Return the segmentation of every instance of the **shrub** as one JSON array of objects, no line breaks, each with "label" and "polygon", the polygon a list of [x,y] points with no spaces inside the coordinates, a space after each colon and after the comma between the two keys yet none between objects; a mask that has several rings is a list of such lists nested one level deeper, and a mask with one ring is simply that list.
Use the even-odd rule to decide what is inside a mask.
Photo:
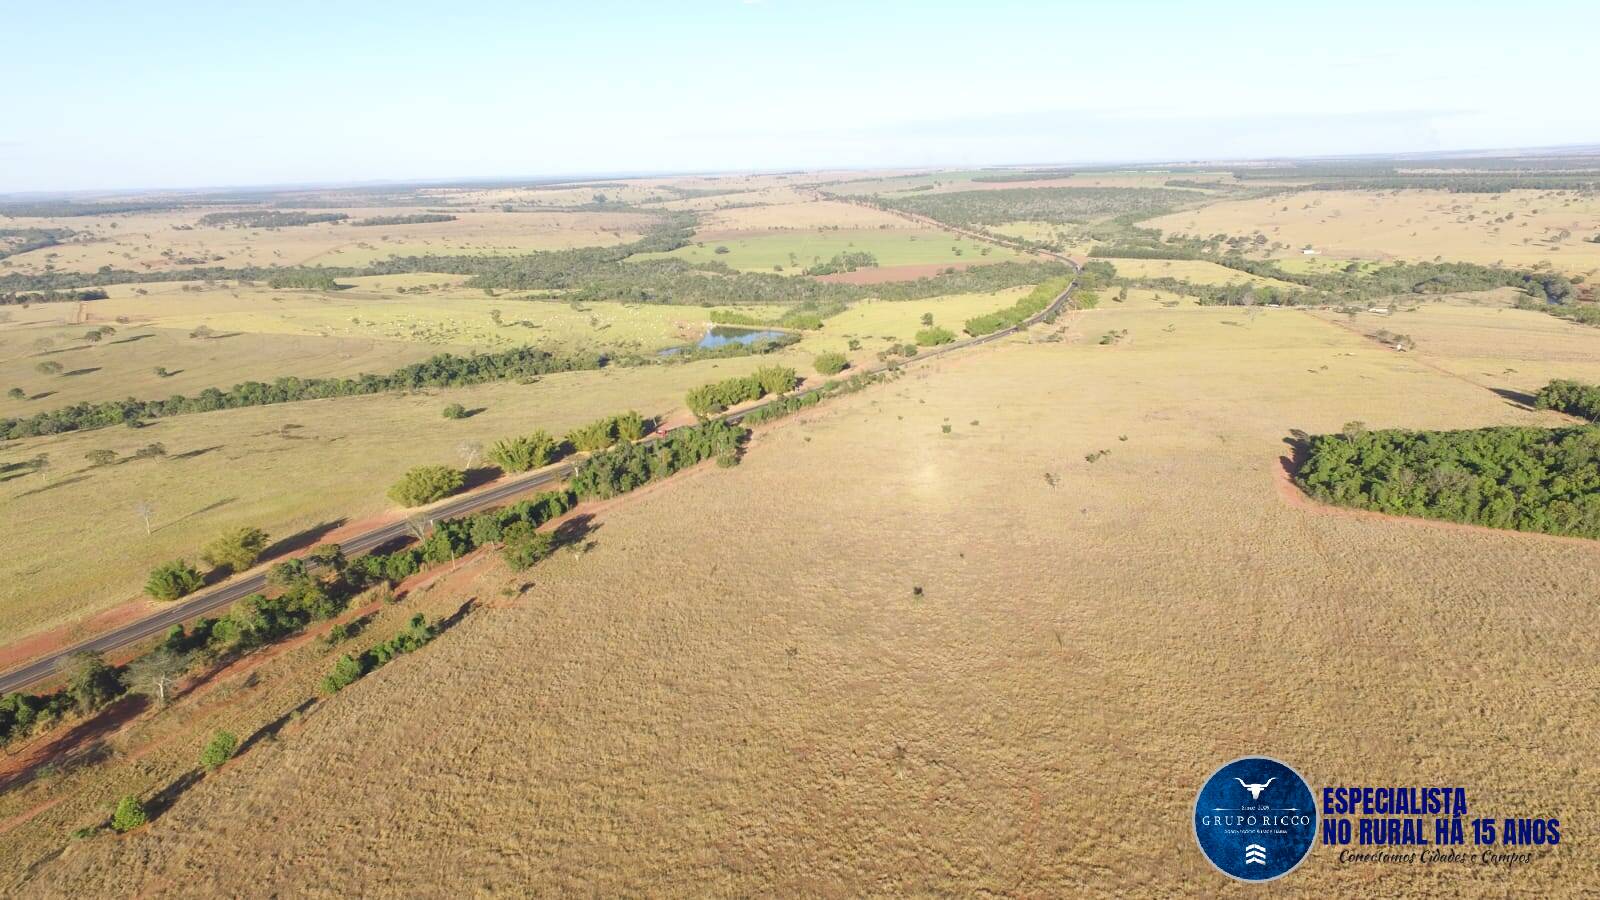
[{"label": "shrub", "polygon": [[466,483],[463,471],[442,465],[431,465],[412,468],[388,491],[388,496],[404,507],[415,507],[434,502],[458,491]]},{"label": "shrub", "polygon": [[824,375],[831,375],[839,373],[848,367],[848,360],[843,354],[835,351],[830,351],[819,354],[814,361],[815,370]]},{"label": "shrub", "polygon": [[202,552],[202,559],[211,566],[228,569],[234,572],[242,572],[253,565],[267,546],[269,536],[260,529],[252,527],[242,527],[223,534],[207,545]]},{"label": "shrub", "polygon": [[238,746],[237,736],[227,730],[217,730],[204,748],[200,757],[200,764],[208,771],[214,771],[234,755]]},{"label": "shrub", "polygon": [[319,686],[323,694],[333,694],[359,679],[365,673],[361,664],[355,657],[344,653],[336,663],[332,672],[323,679]]},{"label": "shrub", "polygon": [[108,449],[102,448],[89,451],[84,457],[93,465],[99,467],[113,464],[117,458],[116,451]]},{"label": "shrub", "polygon": [[163,564],[151,571],[145,586],[146,591],[154,600],[173,601],[198,590],[204,583],[200,573],[180,558]]},{"label": "shrub", "polygon": [[648,430],[646,421],[637,411],[629,411],[614,417],[615,429],[619,440],[634,441],[642,439]]},{"label": "shrub", "polygon": [[528,435],[500,440],[490,447],[487,456],[505,472],[523,472],[542,467],[551,463],[559,456],[560,444],[544,430],[537,430]]},{"label": "shrub", "polygon": [[759,399],[768,394],[780,394],[791,390],[799,380],[797,374],[793,369],[774,366],[760,368],[751,375],[739,378],[733,378],[695,388],[688,393],[686,401],[691,411],[701,417],[720,412],[733,405]]},{"label": "shrub", "polygon": [[548,556],[553,549],[554,539],[550,533],[536,531],[534,526],[527,522],[517,522],[504,528],[502,539],[504,543],[502,557],[512,569],[520,571],[529,568]]},{"label": "shrub", "polygon": [[119,833],[125,833],[146,824],[148,820],[147,813],[138,798],[132,795],[125,795],[119,799],[112,816],[111,827]]},{"label": "shrub", "polygon": [[1551,409],[1590,420],[1600,422],[1600,385],[1592,385],[1570,380],[1552,380],[1535,395],[1534,406],[1539,409]]},{"label": "shrub", "polygon": [[916,343],[920,346],[936,346],[953,342],[956,338],[955,334],[947,329],[935,326],[919,330],[915,336]]},{"label": "shrub", "polygon": [[566,435],[566,441],[576,450],[582,452],[592,452],[605,449],[613,445],[616,441],[615,422],[610,418],[604,418],[574,429]]},{"label": "shrub", "polygon": [[442,410],[442,416],[447,419],[456,420],[467,418],[467,411],[463,405],[459,403],[451,403]]}]

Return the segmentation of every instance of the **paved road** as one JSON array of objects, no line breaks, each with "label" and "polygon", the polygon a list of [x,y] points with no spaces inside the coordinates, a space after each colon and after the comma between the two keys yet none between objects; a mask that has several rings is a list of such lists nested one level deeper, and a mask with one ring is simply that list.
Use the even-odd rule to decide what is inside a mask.
[{"label": "paved road", "polygon": [[[42,657],[0,675],[0,694],[23,689],[56,674],[67,659],[80,652],[108,653],[163,632],[176,625],[221,609],[251,594],[262,592],[267,587],[264,570],[221,583],[168,606],[158,613]],[[503,481],[419,511],[431,520],[462,516],[488,508],[504,505],[514,497],[559,483],[571,474],[576,462],[569,462]],[[1063,309],[1075,284],[1075,279],[1045,310],[1019,325],[985,336],[964,339],[926,351],[900,363],[901,367],[919,364],[956,351],[1000,340]],[[359,556],[411,534],[407,521],[400,521],[364,532],[339,544],[347,557]],[[750,413],[776,402],[776,397],[723,417],[736,423]],[[1038,250],[1039,254],[1079,267],[1070,258]],[[805,395],[821,389],[820,384],[788,395]],[[886,365],[864,370],[868,374],[885,370]],[[650,436],[646,441],[660,440],[660,436]],[[1005,244],[984,235],[985,240]]]}]

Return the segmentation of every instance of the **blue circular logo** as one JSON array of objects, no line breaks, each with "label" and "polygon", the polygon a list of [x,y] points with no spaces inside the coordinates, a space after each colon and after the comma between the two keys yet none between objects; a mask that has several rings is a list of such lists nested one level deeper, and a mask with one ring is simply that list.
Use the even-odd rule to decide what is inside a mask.
[{"label": "blue circular logo", "polygon": [[1316,837],[1317,813],[1314,795],[1304,779],[1288,765],[1269,757],[1253,756],[1236,759],[1221,766],[1204,783],[1196,798],[1194,817],[1195,838],[1201,850],[1214,867],[1226,875],[1243,881],[1262,882],[1278,878],[1293,870],[1306,858]]}]

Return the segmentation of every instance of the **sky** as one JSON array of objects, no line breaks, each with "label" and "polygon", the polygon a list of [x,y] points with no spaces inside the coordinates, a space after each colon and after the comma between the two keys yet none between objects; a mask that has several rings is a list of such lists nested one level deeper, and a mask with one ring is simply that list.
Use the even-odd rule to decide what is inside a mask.
[{"label": "sky", "polygon": [[1592,62],[1571,40],[1600,26],[1600,3],[1409,3],[931,2],[752,0],[369,2],[0,2],[0,193],[651,173],[1228,159],[1600,144]]}]

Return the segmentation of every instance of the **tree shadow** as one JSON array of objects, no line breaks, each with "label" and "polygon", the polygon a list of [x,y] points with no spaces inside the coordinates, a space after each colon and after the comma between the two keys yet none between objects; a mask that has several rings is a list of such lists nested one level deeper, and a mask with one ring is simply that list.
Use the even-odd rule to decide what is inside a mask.
[{"label": "tree shadow", "polygon": [[1299,472],[1309,457],[1310,446],[1309,435],[1305,432],[1294,428],[1289,436],[1284,438],[1283,442],[1289,449],[1288,454],[1280,457],[1280,464],[1285,472],[1292,480],[1297,478]]},{"label": "tree shadow", "polygon": [[34,495],[53,490],[57,488],[89,480],[90,476],[86,475],[81,475],[64,479],[18,494],[18,498]]},{"label": "tree shadow", "polygon": [[1504,399],[1512,406],[1525,411],[1531,411],[1535,409],[1534,405],[1536,398],[1533,394],[1509,389],[1497,388],[1489,388],[1492,392]]},{"label": "tree shadow", "polygon": [[259,559],[267,560],[313,546],[329,533],[346,524],[347,520],[343,517],[315,525],[279,540],[264,549]]},{"label": "tree shadow", "polygon": [[434,623],[435,634],[441,634],[457,625],[469,615],[476,607],[477,599],[473,597],[466,600],[454,613],[440,619]]},{"label": "tree shadow", "polygon": [[198,515],[202,515],[237,501],[239,497],[228,497],[210,504],[205,507],[192,511],[180,517],[155,528],[153,531],[158,531],[170,525],[176,524]]},{"label": "tree shadow", "polygon": [[84,375],[94,373],[102,370],[102,367],[86,367],[64,372],[61,377],[70,377]]},{"label": "tree shadow", "polygon": [[223,449],[224,445],[215,445],[210,447],[200,448],[173,455],[168,459],[175,460],[186,460],[195,458],[217,450]]},{"label": "tree shadow", "polygon": [[455,418],[459,419],[467,419],[475,416],[487,410],[487,407],[475,407],[477,408],[464,409],[462,413]]},{"label": "tree shadow", "polygon": [[188,771],[158,791],[143,804],[148,821],[154,821],[171,809],[179,798],[202,779],[204,774],[202,769],[196,768]]},{"label": "tree shadow", "polygon": [[121,338],[114,341],[108,342],[107,346],[111,345],[131,343],[150,338],[156,336],[153,334],[137,334]]},{"label": "tree shadow", "polygon": [[44,391],[37,394],[31,395],[28,398],[30,401],[44,399],[54,395],[58,392],[52,391]]},{"label": "tree shadow", "polygon": [[165,374],[159,377],[168,378],[183,374],[186,370],[180,369],[175,370],[168,370]]},{"label": "tree shadow", "polygon": [[103,743],[105,739],[143,712],[150,704],[149,698],[142,694],[131,694],[119,699],[31,752],[33,762],[0,780],[0,794],[33,781],[48,768],[56,771],[100,759],[108,752]]},{"label": "tree shadow", "polygon": [[589,539],[600,527],[591,514],[579,514],[562,523],[552,533],[555,545],[559,548],[583,544],[585,551],[593,546]]},{"label": "tree shadow", "polygon": [[502,473],[499,468],[491,466],[480,466],[465,471],[465,481],[460,491],[469,491],[489,483],[500,477]]},{"label": "tree shadow", "polygon": [[241,756],[262,741],[275,737],[295,716],[302,714],[317,703],[317,697],[311,697],[306,699],[289,711],[259,728],[241,743],[234,755]]}]

